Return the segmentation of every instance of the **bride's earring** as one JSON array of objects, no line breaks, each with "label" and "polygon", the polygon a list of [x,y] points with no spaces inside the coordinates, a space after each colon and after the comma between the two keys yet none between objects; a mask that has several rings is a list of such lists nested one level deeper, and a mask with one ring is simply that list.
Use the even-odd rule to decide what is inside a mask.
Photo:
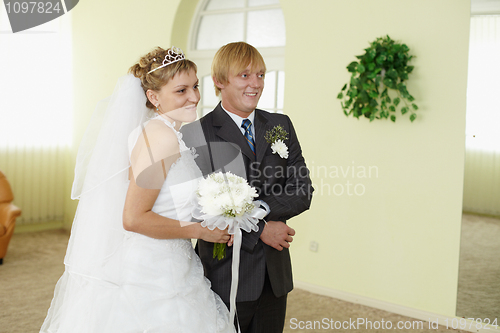
[{"label": "bride's earring", "polygon": [[156,108],[157,113],[160,113],[158,106],[159,108],[159,103],[158,105],[157,103]]}]

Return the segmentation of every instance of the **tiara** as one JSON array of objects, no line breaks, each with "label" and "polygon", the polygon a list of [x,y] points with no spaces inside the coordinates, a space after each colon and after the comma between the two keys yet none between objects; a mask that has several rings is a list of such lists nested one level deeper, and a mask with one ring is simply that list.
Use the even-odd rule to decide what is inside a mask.
[{"label": "tiara", "polygon": [[[168,51],[163,61],[161,66],[157,67],[154,69],[149,71],[147,74],[149,74],[159,69],[167,66],[174,63],[185,59],[185,55],[181,49],[174,46],[168,50]],[[153,61],[156,61],[156,58],[154,58]]]}]

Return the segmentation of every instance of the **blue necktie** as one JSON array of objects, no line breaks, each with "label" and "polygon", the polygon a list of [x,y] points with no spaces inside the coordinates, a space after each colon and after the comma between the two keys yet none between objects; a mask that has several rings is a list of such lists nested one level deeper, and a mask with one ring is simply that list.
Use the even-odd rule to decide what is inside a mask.
[{"label": "blue necktie", "polygon": [[252,124],[250,120],[248,119],[244,119],[241,126],[245,131],[244,135],[250,147],[253,152],[254,156],[256,155],[255,148],[255,142],[252,133]]}]

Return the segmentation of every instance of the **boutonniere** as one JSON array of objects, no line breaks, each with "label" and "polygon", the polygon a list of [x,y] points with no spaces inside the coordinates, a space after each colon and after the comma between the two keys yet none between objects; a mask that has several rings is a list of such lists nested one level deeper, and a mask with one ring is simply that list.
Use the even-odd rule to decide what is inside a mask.
[{"label": "boutonniere", "polygon": [[288,139],[288,134],[281,125],[279,125],[267,131],[264,137],[267,142],[271,144],[271,148],[273,153],[274,154],[278,153],[281,158],[288,158],[288,148],[283,141]]}]

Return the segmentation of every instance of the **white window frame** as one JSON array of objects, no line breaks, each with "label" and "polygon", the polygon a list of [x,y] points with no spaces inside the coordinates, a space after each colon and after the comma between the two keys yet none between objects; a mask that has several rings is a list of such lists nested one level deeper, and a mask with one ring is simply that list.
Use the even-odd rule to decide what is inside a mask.
[{"label": "white window frame", "polygon": [[[200,89],[208,89],[201,85],[203,77],[211,74],[211,63],[217,49],[205,50],[197,50],[196,45],[198,32],[201,21],[203,15],[208,14],[216,14],[245,13],[244,18],[245,22],[243,22],[244,30],[244,37],[246,42],[247,30],[246,20],[249,12],[261,10],[281,9],[281,4],[248,7],[248,0],[245,0],[245,4],[244,8],[232,8],[206,11],[205,9],[211,0],[200,0],[195,11],[188,37],[188,48],[187,53],[190,59],[196,63],[198,68],[198,76],[200,79]],[[285,67],[285,46],[278,47],[258,47],[259,51],[265,60],[267,72],[278,71],[284,71]],[[213,108],[214,105],[205,105],[202,97],[199,106],[199,116],[203,116],[202,111],[205,107]],[[266,111],[275,112],[277,108],[269,109]],[[279,98],[275,95],[275,102]],[[275,89],[276,95],[279,89]],[[209,89],[213,89],[212,85]]]}]

